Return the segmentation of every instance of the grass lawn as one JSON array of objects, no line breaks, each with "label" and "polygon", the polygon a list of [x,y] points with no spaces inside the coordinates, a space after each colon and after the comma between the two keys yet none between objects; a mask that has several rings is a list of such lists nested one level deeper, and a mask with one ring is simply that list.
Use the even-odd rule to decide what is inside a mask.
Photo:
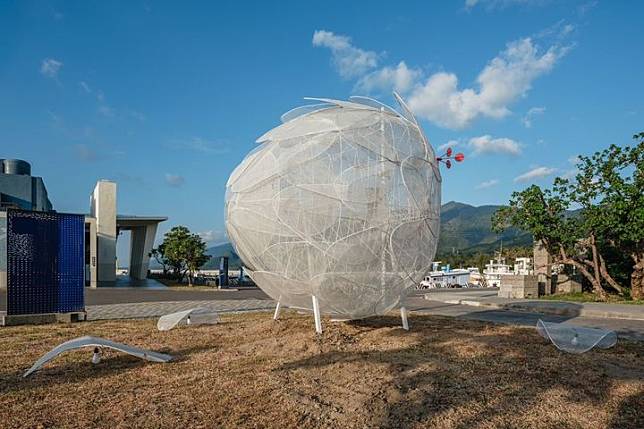
[{"label": "grass lawn", "polygon": [[[380,317],[357,322],[324,322],[325,333],[317,339],[312,318],[285,311],[281,320],[274,322],[269,313],[226,315],[218,325],[183,328],[159,333],[153,320],[88,322],[79,324],[0,328],[0,427],[162,427],[175,428],[198,427],[305,427],[362,428],[366,427],[511,428],[644,428],[644,344],[620,340],[614,349],[593,351],[580,355],[563,354],[531,329],[429,316],[410,316],[411,332],[401,330],[398,317]],[[148,363],[107,349],[100,364],[90,364],[91,349],[66,353],[26,380],[20,375],[41,355],[60,342],[82,335],[104,336],[113,340],[172,354],[177,360],[167,364]]]},{"label": "grass lawn", "polygon": [[618,304],[623,304],[644,305],[644,300],[626,300],[617,295],[608,295],[607,301],[601,301],[594,293],[586,292],[580,292],[578,293],[572,293],[541,296],[540,299],[551,300],[556,300],[576,302],[602,302]]}]

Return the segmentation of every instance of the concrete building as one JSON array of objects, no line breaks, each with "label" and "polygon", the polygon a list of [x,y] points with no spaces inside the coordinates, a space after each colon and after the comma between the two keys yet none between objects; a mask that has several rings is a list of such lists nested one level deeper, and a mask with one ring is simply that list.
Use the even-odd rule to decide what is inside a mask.
[{"label": "concrete building", "polygon": [[[116,280],[116,244],[119,233],[124,230],[131,230],[129,276],[135,280],[144,280],[148,274],[150,255],[153,247],[158,224],[168,218],[157,216],[129,216],[117,214],[117,184],[107,180],[99,180],[90,196],[90,212],[85,217],[85,285],[91,287],[115,286]],[[27,162],[19,160],[0,160],[3,167],[0,177],[0,287],[6,287],[6,263],[6,209],[15,209],[35,211],[54,211],[41,177],[31,177],[31,167]]]},{"label": "concrete building", "polygon": [[0,159],[0,209],[5,208],[14,208],[26,210],[41,211],[47,211],[52,210],[52,205],[48,198],[47,192],[42,178],[31,176],[31,168],[30,164],[22,160],[10,159]]}]

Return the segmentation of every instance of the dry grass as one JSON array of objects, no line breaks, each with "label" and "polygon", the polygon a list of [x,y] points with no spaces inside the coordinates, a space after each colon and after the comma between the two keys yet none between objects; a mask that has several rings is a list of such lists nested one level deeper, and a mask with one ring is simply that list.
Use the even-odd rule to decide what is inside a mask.
[{"label": "dry grass", "polygon": [[[400,330],[397,317],[385,317],[350,323],[325,322],[325,332],[319,340],[314,334],[312,318],[287,311],[279,322],[273,322],[268,312],[224,317],[220,325],[185,328],[166,332],[157,332],[153,321],[114,321],[52,326],[8,328],[0,329],[0,427],[12,427],[396,427],[485,428],[644,427],[644,345],[620,341],[615,348],[578,355],[563,354],[536,334],[534,330],[428,316],[412,316],[410,333]],[[64,340],[89,334],[169,353],[178,359],[170,364],[147,363],[107,350],[100,365],[90,364],[91,350],[71,352],[61,356],[26,381],[20,375],[43,353]]]}]

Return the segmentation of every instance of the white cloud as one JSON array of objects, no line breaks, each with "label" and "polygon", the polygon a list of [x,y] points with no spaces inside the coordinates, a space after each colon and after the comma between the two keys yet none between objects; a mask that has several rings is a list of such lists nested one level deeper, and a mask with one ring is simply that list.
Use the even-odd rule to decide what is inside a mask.
[{"label": "white cloud", "polygon": [[218,242],[225,240],[226,236],[225,232],[218,230],[208,230],[206,231],[196,233],[207,243]]},{"label": "white cloud", "polygon": [[91,88],[89,86],[86,82],[82,81],[80,81],[79,84],[84,91],[89,94],[90,93],[92,92]]},{"label": "white cloud", "polygon": [[47,77],[55,79],[57,76],[59,71],[63,65],[62,62],[51,58],[47,58],[42,61],[40,70],[41,74]]},{"label": "white cloud", "polygon": [[169,186],[178,187],[182,186],[185,182],[185,178],[183,176],[174,174],[166,173],[165,176],[165,181]]},{"label": "white cloud", "polygon": [[579,172],[579,170],[576,165],[581,161],[580,157],[578,156],[572,156],[568,158],[568,163],[573,167],[566,170],[562,173],[561,177],[565,179],[571,179],[575,177]]},{"label": "white cloud", "polygon": [[522,119],[522,121],[523,125],[527,128],[531,128],[532,124],[532,121],[535,116],[541,115],[546,112],[546,108],[544,107],[534,107],[529,109]]},{"label": "white cloud", "polygon": [[449,140],[448,142],[438,146],[437,149],[437,150],[439,153],[443,153],[447,148],[455,148],[456,146],[461,144],[461,142],[457,140]]},{"label": "white cloud", "polygon": [[505,50],[490,61],[477,77],[478,89],[468,88],[459,90],[457,77],[454,73],[439,72],[429,77],[424,84],[416,86],[409,95],[408,103],[416,114],[443,127],[457,129],[466,127],[479,116],[494,118],[503,118],[510,113],[508,106],[529,91],[535,79],[551,70],[559,59],[567,52],[568,48],[555,45],[544,52],[540,51],[530,38],[524,38],[508,44]]},{"label": "white cloud", "polygon": [[497,185],[498,183],[499,185],[499,180],[497,179],[490,179],[492,180],[484,181],[475,186],[475,189],[479,190],[484,189],[486,189]]},{"label": "white cloud", "polygon": [[99,113],[107,117],[112,117],[114,116],[114,112],[112,108],[106,105],[100,105],[98,109]]},{"label": "white cloud", "polygon": [[403,60],[395,67],[385,67],[370,73],[362,77],[358,82],[356,86],[356,90],[368,93],[376,91],[390,91],[392,88],[398,92],[403,93],[409,91],[421,76],[422,72],[417,69],[410,69]]},{"label": "white cloud", "polygon": [[514,155],[519,155],[521,152],[521,145],[517,142],[509,138],[494,138],[489,135],[483,135],[483,136],[471,138],[468,143],[473,151],[474,154],[483,154],[494,153]]},{"label": "white cloud", "polygon": [[378,66],[378,54],[372,51],[366,51],[352,45],[349,37],[341,35],[337,35],[332,32],[319,30],[314,33],[312,41],[314,46],[330,48],[332,54],[333,62],[340,75],[344,78],[350,78],[362,75],[374,68]]},{"label": "white cloud", "polygon": [[517,176],[514,180],[514,182],[526,182],[534,180],[543,178],[549,176],[553,174],[557,171],[555,168],[545,167],[536,167],[521,175]]}]

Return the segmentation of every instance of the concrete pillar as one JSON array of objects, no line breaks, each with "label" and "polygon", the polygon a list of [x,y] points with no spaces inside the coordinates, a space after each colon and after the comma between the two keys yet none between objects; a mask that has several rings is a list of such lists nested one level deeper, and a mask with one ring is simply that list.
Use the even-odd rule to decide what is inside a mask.
[{"label": "concrete pillar", "polygon": [[541,241],[535,241],[533,251],[534,273],[537,277],[540,291],[543,291],[544,296],[552,294],[552,278],[551,274],[552,268],[552,258]]},{"label": "concrete pillar", "polygon": [[133,278],[142,280],[147,278],[147,273],[149,268],[150,254],[154,245],[154,241],[157,229],[157,223],[142,226],[132,227],[130,240],[131,244],[130,254],[129,275]]},{"label": "concrete pillar", "polygon": [[90,199],[91,205],[91,214],[96,220],[97,247],[96,251],[97,257],[97,286],[114,286],[116,278],[116,183],[104,180],[100,180],[96,185]]},{"label": "concrete pillar", "polygon": [[89,250],[89,261],[86,261],[86,279],[89,279],[89,287],[97,287],[97,233],[96,219],[92,217],[86,217],[85,220],[86,226],[89,230],[89,240],[84,244]]}]

